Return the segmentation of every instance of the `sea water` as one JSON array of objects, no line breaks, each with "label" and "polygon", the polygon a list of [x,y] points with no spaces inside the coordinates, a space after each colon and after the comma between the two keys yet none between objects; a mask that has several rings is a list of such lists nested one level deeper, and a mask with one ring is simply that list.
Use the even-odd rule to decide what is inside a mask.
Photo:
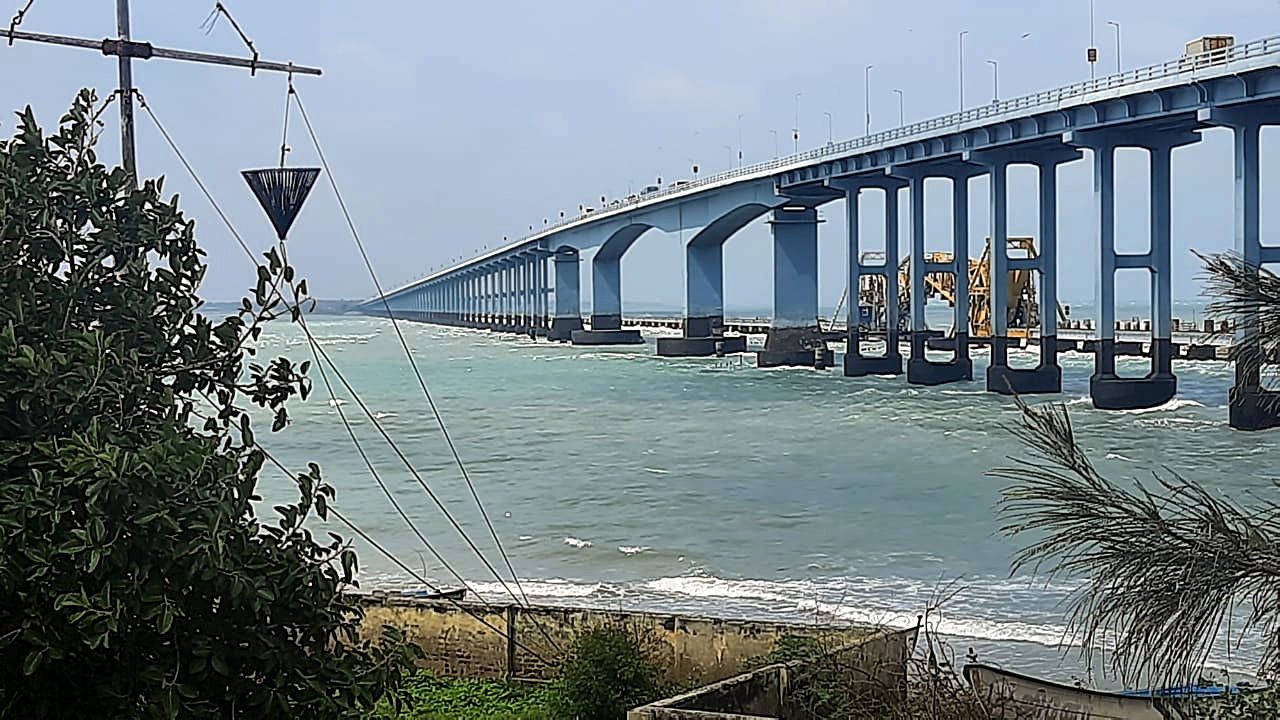
[{"label": "sea water", "polygon": [[[456,573],[487,602],[512,601],[489,567],[508,572],[449,447],[453,442],[530,601],[808,622],[857,622],[909,626],[940,597],[948,597],[931,619],[962,661],[970,647],[985,661],[1063,681],[1086,673],[1064,634],[1067,602],[1082,581],[1010,573],[1011,556],[1030,539],[1002,535],[997,503],[1007,482],[986,474],[1024,452],[1007,431],[1018,415],[1010,399],[985,392],[986,351],[975,351],[975,381],[932,388],[908,386],[902,377],[845,378],[838,370],[757,369],[753,357],[658,359],[651,336],[643,347],[586,348],[491,333],[403,322],[399,325],[448,433],[447,441],[389,321],[375,318],[314,316],[309,327],[355,391],[336,384],[331,399],[314,368],[315,394],[295,408],[287,430],[259,438],[291,468],[316,461],[337,491],[336,506],[400,562],[357,541],[363,587],[416,586],[404,564],[440,587],[458,587]],[[1118,481],[1150,480],[1152,470],[1169,469],[1246,503],[1248,492],[1268,494],[1280,453],[1268,433],[1240,433],[1227,427],[1227,393],[1233,373],[1225,362],[1175,362],[1179,397],[1159,408],[1126,412],[1095,411],[1087,399],[1092,355],[1064,354],[1062,395],[1084,446],[1103,473]],[[297,327],[278,323],[260,342],[264,355],[308,359],[311,350]],[[445,562],[436,558],[399,515],[359,454],[343,422],[344,414],[386,488]],[[1256,640],[1214,654],[1213,663],[1236,671],[1253,669],[1259,655]],[[264,510],[296,491],[282,475],[263,472]],[[361,410],[362,401],[409,460],[410,472]],[[427,485],[488,560],[475,553],[423,488]],[[1121,357],[1120,372],[1139,376],[1150,361]],[[1035,349],[1012,352],[1014,364],[1034,362]]]}]

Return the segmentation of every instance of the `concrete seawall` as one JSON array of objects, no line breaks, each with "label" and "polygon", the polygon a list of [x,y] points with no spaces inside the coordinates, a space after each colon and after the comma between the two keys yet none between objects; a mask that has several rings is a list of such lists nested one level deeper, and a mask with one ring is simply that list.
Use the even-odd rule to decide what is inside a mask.
[{"label": "concrete seawall", "polygon": [[608,624],[625,627],[653,639],[672,682],[713,682],[740,674],[746,661],[770,654],[784,637],[820,638],[828,647],[850,646],[879,634],[874,627],[840,627],[699,617],[670,614],[540,606],[526,608],[465,602],[456,605],[447,601],[374,595],[361,597],[366,613],[361,630],[363,637],[379,638],[382,625],[397,626],[424,651],[423,667],[443,676],[464,678],[509,678],[534,681],[551,679],[576,635],[584,630]]}]

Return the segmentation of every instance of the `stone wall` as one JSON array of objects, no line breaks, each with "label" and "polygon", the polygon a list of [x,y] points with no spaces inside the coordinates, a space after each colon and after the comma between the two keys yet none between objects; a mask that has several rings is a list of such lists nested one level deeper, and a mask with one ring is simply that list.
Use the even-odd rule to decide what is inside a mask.
[{"label": "stone wall", "polygon": [[840,647],[866,640],[878,631],[868,627],[840,627],[721,619],[665,614],[538,606],[530,609],[462,602],[464,610],[447,601],[372,596],[364,598],[366,613],[361,632],[367,637],[378,638],[382,625],[397,625],[425,654],[423,666],[443,676],[485,678],[509,676],[526,680],[550,679],[555,674],[558,663],[576,635],[586,629],[607,624],[624,627],[652,640],[669,671],[668,680],[675,682],[714,682],[740,673],[746,661],[769,654],[784,636],[819,637],[828,647]]},{"label": "stone wall", "polygon": [[[631,710],[627,716],[628,720],[788,720],[808,716],[802,708],[794,707],[793,697],[803,684],[813,681],[823,674],[810,660],[798,660],[767,666],[670,698]],[[880,633],[832,653],[841,669],[840,681],[853,683],[859,695],[880,700],[899,699],[906,690],[907,666],[915,645],[917,629]]]}]

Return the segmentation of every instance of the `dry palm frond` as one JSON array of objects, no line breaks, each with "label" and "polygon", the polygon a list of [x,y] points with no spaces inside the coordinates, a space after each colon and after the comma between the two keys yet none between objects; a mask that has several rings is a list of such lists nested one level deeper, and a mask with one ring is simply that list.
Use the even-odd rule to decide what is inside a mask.
[{"label": "dry palm frond", "polygon": [[1111,647],[1110,667],[1124,679],[1171,683],[1195,681],[1222,626],[1240,600],[1252,608],[1245,626],[1262,630],[1268,639],[1265,666],[1271,668],[1280,648],[1275,622],[1280,618],[1280,505],[1266,500],[1251,512],[1171,472],[1153,475],[1154,490],[1140,483],[1126,490],[1099,475],[1075,439],[1066,407],[1054,404],[1031,408],[1018,398],[1022,422],[1012,430],[1032,452],[1029,458],[1011,458],[1012,465],[992,470],[989,475],[1015,481],[999,501],[1007,535],[1040,534],[1014,557],[1014,569],[1047,569],[1050,575],[1084,578],[1089,582],[1071,598],[1068,626],[1090,665],[1097,648]]}]

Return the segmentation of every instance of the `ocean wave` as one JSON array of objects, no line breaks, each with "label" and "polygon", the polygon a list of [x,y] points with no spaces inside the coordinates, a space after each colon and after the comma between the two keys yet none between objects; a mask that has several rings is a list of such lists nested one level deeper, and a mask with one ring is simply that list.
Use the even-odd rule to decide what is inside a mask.
[{"label": "ocean wave", "polygon": [[1175,412],[1181,409],[1190,407],[1199,408],[1204,408],[1203,404],[1194,400],[1183,398],[1174,398],[1169,401],[1161,405],[1155,407],[1126,410],[1120,411],[1124,414],[1135,415],[1163,412]]},{"label": "ocean wave", "polygon": [[[935,611],[932,629],[942,635],[970,638],[982,640],[1030,642],[1051,647],[1069,643],[1065,626],[1049,624],[1035,624],[1020,622],[1002,622],[976,618],[950,617],[948,613]],[[806,600],[798,602],[798,609],[856,624],[870,624],[902,629],[916,626],[921,616],[919,612],[856,607]]]},{"label": "ocean wave", "polygon": [[630,556],[650,551],[652,549],[648,546],[619,546],[618,549],[622,554]]},{"label": "ocean wave", "polygon": [[591,541],[577,538],[575,537],[566,537],[563,542],[566,545],[576,548],[587,548],[592,546]]}]

